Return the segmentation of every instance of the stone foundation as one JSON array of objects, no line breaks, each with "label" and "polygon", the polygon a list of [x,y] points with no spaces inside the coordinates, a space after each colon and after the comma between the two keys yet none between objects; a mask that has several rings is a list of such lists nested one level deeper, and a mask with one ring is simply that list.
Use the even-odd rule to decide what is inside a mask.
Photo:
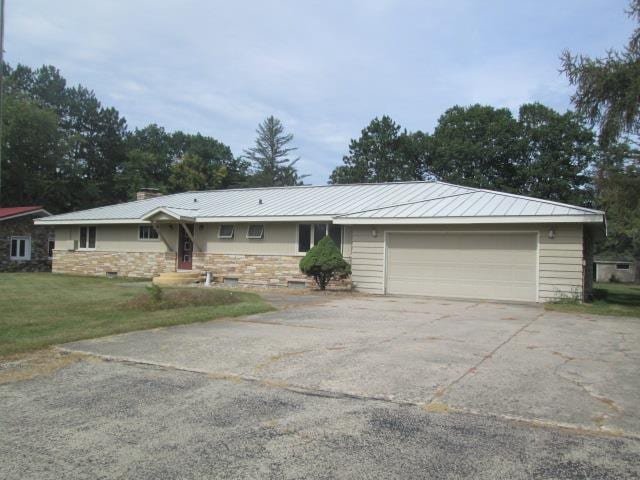
[{"label": "stone foundation", "polygon": [[54,250],[52,272],[59,273],[100,276],[105,276],[107,272],[117,272],[118,276],[149,278],[167,272],[175,272],[176,254],[172,252],[163,253],[141,252],[115,252],[78,250],[74,251],[64,250]]},{"label": "stone foundation", "polygon": [[[298,286],[310,288],[316,287],[312,278],[306,276],[299,270],[299,263],[302,257],[296,256],[261,255],[239,255],[204,253],[194,253],[193,262],[193,269],[205,272],[211,272],[214,282],[223,284],[237,281],[237,286],[254,287],[285,287]],[[351,284],[350,280],[331,281],[330,287],[338,287],[344,289],[351,289]]]},{"label": "stone foundation", "polygon": [[[298,287],[315,288],[315,283],[312,278],[306,277],[299,269],[300,256],[218,254],[195,252],[193,256],[193,272],[211,272],[214,282],[218,283],[248,287]],[[164,273],[176,271],[176,253],[128,252],[114,252],[74,250],[54,250],[53,273],[61,273],[99,276],[105,276],[107,272],[116,272],[120,276],[149,278]],[[330,282],[329,288],[351,289],[350,279]]]}]

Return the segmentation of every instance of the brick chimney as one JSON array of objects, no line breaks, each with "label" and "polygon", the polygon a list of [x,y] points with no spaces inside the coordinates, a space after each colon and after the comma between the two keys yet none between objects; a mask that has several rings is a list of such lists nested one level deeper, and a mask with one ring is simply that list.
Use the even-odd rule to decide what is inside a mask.
[{"label": "brick chimney", "polygon": [[142,188],[137,192],[136,196],[136,200],[143,200],[159,196],[163,195],[162,194],[159,189],[155,188]]}]

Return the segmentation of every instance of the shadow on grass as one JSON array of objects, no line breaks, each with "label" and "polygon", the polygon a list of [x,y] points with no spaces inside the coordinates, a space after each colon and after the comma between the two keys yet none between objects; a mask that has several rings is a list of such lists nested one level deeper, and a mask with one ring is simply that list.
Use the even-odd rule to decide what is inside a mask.
[{"label": "shadow on grass", "polygon": [[611,304],[615,304],[633,307],[640,307],[640,286],[632,285],[625,285],[613,284],[610,286],[604,287],[600,286],[593,291],[594,301],[601,301]]}]

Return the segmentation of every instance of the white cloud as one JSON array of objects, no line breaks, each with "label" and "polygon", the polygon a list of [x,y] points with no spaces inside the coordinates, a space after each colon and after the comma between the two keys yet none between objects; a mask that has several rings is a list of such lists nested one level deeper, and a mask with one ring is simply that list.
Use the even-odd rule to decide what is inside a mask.
[{"label": "white cloud", "polygon": [[407,129],[431,130],[442,112],[453,104],[486,103],[515,109],[523,102],[539,100],[558,108],[566,108],[570,90],[558,72],[560,51],[566,47],[594,54],[625,42],[631,28],[623,13],[627,0],[565,0],[560,7],[550,0],[534,3],[498,1],[489,3],[472,0],[369,0],[300,2],[292,0],[263,2],[244,0],[238,2],[186,0],[178,3],[152,0],[87,2],[83,0],[23,0],[7,5],[6,43],[7,61],[37,66],[47,62],[59,67],[71,84],[80,83],[94,90],[103,103],[117,107],[133,127],[155,122],[171,130],[200,131],[230,145],[236,155],[253,143],[256,125],[271,113],[282,119],[294,136],[301,156],[300,169],[312,174],[312,182],[324,182],[347,151],[350,138],[357,136],[373,117],[388,114]]}]

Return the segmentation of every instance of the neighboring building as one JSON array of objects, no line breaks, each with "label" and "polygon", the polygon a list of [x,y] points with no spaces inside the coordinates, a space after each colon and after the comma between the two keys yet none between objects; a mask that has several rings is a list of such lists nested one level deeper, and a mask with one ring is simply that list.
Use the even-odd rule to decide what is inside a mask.
[{"label": "neighboring building", "polygon": [[297,286],[306,280],[297,267],[300,259],[324,234],[332,237],[352,264],[352,283],[357,290],[377,294],[399,294],[540,302],[564,296],[583,298],[591,289],[591,247],[593,237],[604,233],[604,212],[527,197],[436,182],[407,182],[397,183],[237,189],[181,193],[44,218],[35,223],[56,227],[53,272],[149,277],[178,270],[210,271],[217,281],[248,285]]},{"label": "neighboring building", "polygon": [[0,272],[28,271],[26,272],[50,271],[52,263],[52,254],[54,246],[54,227],[45,225],[39,226],[34,225],[34,220],[52,215],[40,206],[24,206],[22,207],[14,207],[0,208]]},{"label": "neighboring building", "polygon": [[637,261],[631,260],[603,260],[597,259],[594,260],[595,270],[595,281],[600,282],[605,282],[616,281],[624,283],[631,283],[640,281]]}]

